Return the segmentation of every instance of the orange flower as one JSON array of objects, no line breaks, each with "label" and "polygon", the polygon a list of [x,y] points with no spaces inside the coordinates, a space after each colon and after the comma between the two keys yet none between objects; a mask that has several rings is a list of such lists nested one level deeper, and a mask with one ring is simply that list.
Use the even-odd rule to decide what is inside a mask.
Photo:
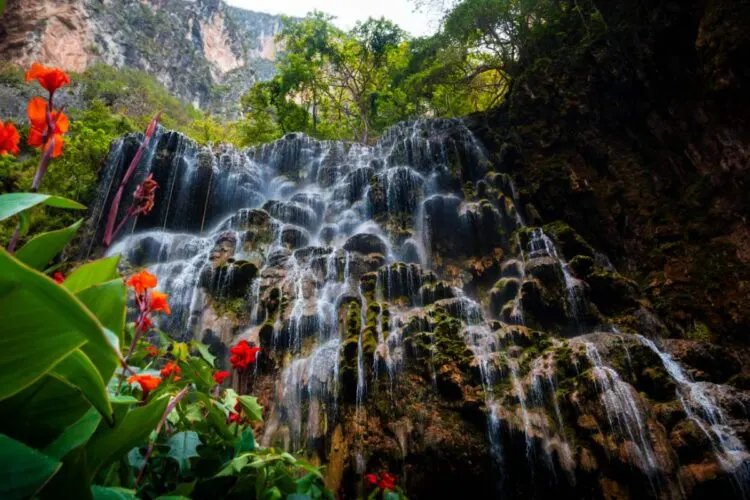
[{"label": "orange flower", "polygon": [[159,353],[159,351],[155,346],[151,345],[150,345],[146,347],[146,356],[149,357],[157,357]]},{"label": "orange flower", "polygon": [[[181,373],[181,369],[176,363],[172,362],[168,362],[160,371],[160,375],[165,378],[169,378],[172,374],[177,375]],[[179,377],[175,377],[175,381],[179,380]]]},{"label": "orange flower", "polygon": [[36,80],[47,90],[51,93],[64,86],[70,84],[70,78],[65,72],[57,68],[53,68],[47,67],[39,63],[33,63],[31,67],[26,73],[26,81]]},{"label": "orange flower", "polygon": [[20,140],[20,136],[16,128],[11,122],[4,125],[2,121],[0,121],[0,155],[4,156],[8,154],[18,155],[19,151],[18,144]]},{"label": "orange flower", "polygon": [[160,384],[162,379],[158,377],[150,376],[152,375],[134,375],[128,378],[128,384],[138,383],[143,391],[144,395],[157,388]]},{"label": "orange flower", "polygon": [[145,270],[130,277],[126,284],[131,287],[133,287],[136,293],[139,294],[144,293],[146,289],[153,288],[157,286],[157,277]]},{"label": "orange flower", "polygon": [[[54,148],[52,153],[52,157],[57,157],[61,155],[64,142],[63,135],[69,130],[69,121],[66,115],[62,112],[54,111],[51,114],[51,118],[54,125],[54,131],[49,134],[47,120],[48,106],[48,102],[44,99],[40,97],[35,97],[28,103],[28,116],[31,123],[32,127],[29,133],[28,144],[33,147],[42,147],[46,150],[51,140],[54,139]],[[42,144],[45,136],[47,136],[47,142]]]},{"label": "orange flower", "polygon": [[167,301],[168,294],[164,293],[154,290],[151,294],[151,311],[159,311],[163,312],[168,315],[171,314],[171,310]]}]

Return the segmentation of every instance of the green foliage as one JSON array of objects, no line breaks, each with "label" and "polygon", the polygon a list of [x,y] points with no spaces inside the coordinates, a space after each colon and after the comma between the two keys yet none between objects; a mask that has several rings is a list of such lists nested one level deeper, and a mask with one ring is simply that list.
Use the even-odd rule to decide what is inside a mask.
[{"label": "green foliage", "polygon": [[[116,367],[123,364],[127,291],[117,272],[118,256],[88,263],[73,271],[65,282],[59,285],[0,248],[0,312],[5,322],[0,348],[0,462],[3,470],[0,492],[4,498],[57,497],[62,490],[70,498],[186,498],[208,492],[218,497],[251,493],[258,499],[304,494],[306,498],[334,498],[324,487],[320,471],[283,452],[258,447],[248,423],[262,421],[262,410],[255,397],[227,389],[221,399],[213,377],[214,356],[201,344],[175,343],[163,338],[162,352],[169,352],[168,359],[157,359],[156,364],[177,363],[184,377],[165,380],[148,394],[137,385],[124,383],[128,373],[155,374],[145,348],[149,344],[133,339],[131,360],[148,360],[149,365],[139,369],[132,361],[126,371]],[[0,195],[4,217],[12,217],[45,202],[77,209],[73,202],[44,195]],[[29,245],[41,240],[48,244],[43,256],[27,250],[17,257],[42,268],[49,256],[58,253],[65,242],[46,233],[33,238]],[[227,418],[240,409],[241,424]]]}]

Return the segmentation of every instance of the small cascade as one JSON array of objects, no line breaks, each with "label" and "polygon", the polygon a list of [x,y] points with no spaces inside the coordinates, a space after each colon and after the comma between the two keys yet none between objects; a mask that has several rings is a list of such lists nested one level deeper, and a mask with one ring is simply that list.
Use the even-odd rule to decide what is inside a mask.
[{"label": "small cascade", "polygon": [[669,354],[662,350],[651,340],[640,335],[636,335],[639,342],[651,350],[658,356],[667,372],[677,384],[677,395],[687,416],[695,423],[710,441],[719,463],[725,471],[731,474],[735,486],[743,498],[747,498],[750,491],[750,454],[741,439],[733,428],[729,425],[727,416],[714,395],[725,392],[725,387],[707,382],[695,382]]},{"label": "small cascade", "polygon": [[658,469],[657,460],[648,431],[644,409],[639,397],[632,386],[622,380],[619,373],[604,362],[595,344],[589,342],[585,342],[586,355],[592,365],[592,376],[600,394],[601,401],[606,411],[610,428],[618,434],[620,438],[629,440],[637,445],[633,459],[636,465],[648,474],[655,475]]},{"label": "small cascade", "polygon": [[555,259],[558,263],[564,279],[571,316],[579,326],[582,320],[582,307],[583,299],[580,289],[582,285],[581,281],[574,277],[570,270],[568,263],[565,260],[558,252],[553,242],[545,233],[542,228],[534,228],[531,235],[528,245],[528,258],[549,257]]}]

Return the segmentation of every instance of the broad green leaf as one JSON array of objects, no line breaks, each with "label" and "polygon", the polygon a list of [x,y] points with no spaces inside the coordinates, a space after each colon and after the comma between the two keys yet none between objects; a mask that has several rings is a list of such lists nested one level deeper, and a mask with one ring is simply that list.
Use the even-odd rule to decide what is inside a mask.
[{"label": "broad green leaf", "polygon": [[132,467],[136,469],[140,469],[145,462],[145,456],[141,452],[139,447],[135,447],[128,452],[127,457],[128,464]]},{"label": "broad green leaf", "polygon": [[37,205],[42,204],[53,207],[70,209],[83,210],[87,207],[71,200],[56,196],[36,193],[11,193],[9,194],[0,195],[0,221],[1,221],[30,208]]},{"label": "broad green leaf", "polygon": [[46,268],[48,264],[67,244],[74,236],[82,224],[84,220],[82,219],[66,228],[39,234],[26,243],[23,247],[16,252],[15,257],[28,266],[38,270],[42,270]]},{"label": "broad green leaf", "polygon": [[398,500],[401,498],[400,497],[396,492],[392,491],[385,491],[383,494],[383,500]]},{"label": "broad green leaf", "polygon": [[96,367],[87,355],[80,350],[76,350],[60,362],[51,370],[50,375],[79,390],[82,394],[99,412],[109,423],[113,426],[113,411],[109,401],[104,381]]},{"label": "broad green leaf", "polygon": [[209,423],[223,438],[226,442],[231,443],[235,441],[235,436],[231,431],[227,422],[227,415],[220,407],[218,403],[207,395],[207,394],[195,391],[194,395],[198,400],[202,402],[204,406],[208,411],[207,419]]},{"label": "broad green leaf", "polygon": [[117,419],[115,427],[111,428],[100,426],[99,430],[92,438],[86,446],[88,463],[91,468],[89,472],[91,478],[103,467],[118,459],[134,447],[146,440],[161,418],[169,401],[169,397],[162,397],[153,400],[146,405],[128,411],[123,418]]},{"label": "broad green leaf", "polygon": [[248,427],[245,430],[240,437],[238,437],[235,443],[235,455],[246,452],[254,451],[256,447],[256,443],[253,429]]},{"label": "broad green leaf", "polygon": [[114,405],[123,405],[136,404],[140,400],[132,396],[126,395],[115,395],[110,397],[110,403]]},{"label": "broad green leaf", "polygon": [[257,398],[252,396],[245,395],[238,397],[240,403],[245,410],[248,417],[251,422],[262,422],[262,409],[261,405],[257,402]]},{"label": "broad green leaf", "polygon": [[43,450],[44,453],[52,458],[61,459],[70,451],[86,443],[96,430],[101,420],[101,416],[96,410],[92,408],[78,421],[69,427],[52,443]]},{"label": "broad green leaf", "polygon": [[195,341],[191,343],[199,352],[204,360],[206,360],[213,368],[215,365],[215,361],[216,357],[210,353],[209,346],[200,342]]},{"label": "broad green leaf", "polygon": [[287,496],[285,500],[312,500],[312,499],[309,495],[300,493],[294,493],[292,494]]},{"label": "broad green leaf", "polygon": [[[0,422],[4,433],[37,449],[43,449],[55,440],[69,427],[82,418],[85,413],[91,409],[91,405],[82,397],[80,393],[64,383],[50,376],[46,375],[39,380],[22,391],[0,403]],[[20,413],[25,418],[17,418]]]},{"label": "broad green leaf", "polygon": [[[116,279],[89,287],[77,293],[76,297],[93,313],[105,328],[105,332],[113,349],[119,352],[123,341],[122,336],[125,324],[127,308],[127,292],[124,282],[120,279]],[[88,343],[81,348],[93,361],[105,381],[109,381],[117,367],[118,360],[108,355],[102,350],[106,347],[99,344]]]},{"label": "broad green leaf", "polygon": [[[96,319],[76,298],[42,274],[36,272],[8,254],[4,249],[0,249],[0,317],[3,323],[3,331],[0,337],[0,401],[19,392],[36,381],[72,352],[87,342],[107,343],[103,328]],[[112,351],[111,356],[117,355]]]},{"label": "broad green leaf", "polygon": [[92,496],[94,500],[138,500],[135,490],[114,487],[92,486],[91,489]]},{"label": "broad green leaf", "polygon": [[191,379],[196,385],[199,390],[208,391],[215,385],[215,381],[213,379],[213,373],[210,367],[203,361],[197,358],[189,358],[183,365],[183,374]]},{"label": "broad green leaf", "polygon": [[61,466],[60,462],[43,454],[32,448],[3,434],[0,434],[0,498],[7,499],[20,499],[30,497],[44,485]]},{"label": "broad green leaf", "polygon": [[172,458],[178,463],[181,474],[187,472],[190,468],[190,464],[189,459],[195,457],[200,457],[196,448],[202,444],[198,434],[194,431],[184,431],[174,434],[167,443],[170,449],[166,455]]},{"label": "broad green leaf", "polygon": [[66,279],[63,283],[63,286],[72,293],[75,294],[86,288],[93,286],[118,278],[117,266],[120,258],[119,255],[107,258],[101,259],[83,265],[74,270]]}]

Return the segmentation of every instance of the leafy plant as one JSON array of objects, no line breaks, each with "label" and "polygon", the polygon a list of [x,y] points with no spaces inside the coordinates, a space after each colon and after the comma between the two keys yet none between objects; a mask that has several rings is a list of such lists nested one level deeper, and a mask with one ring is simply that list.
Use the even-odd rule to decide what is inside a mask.
[{"label": "leafy plant", "polygon": [[[81,223],[34,236],[14,254],[0,247],[0,313],[5,325],[0,341],[0,497],[5,498],[58,498],[62,491],[67,498],[110,499],[206,496],[264,498],[334,498],[324,486],[321,471],[282,451],[257,446],[252,425],[262,419],[262,409],[255,398],[223,387],[230,373],[213,371],[214,357],[204,345],[173,342],[163,334],[158,347],[142,340],[143,333],[153,331],[152,314],[170,314],[167,294],[156,290],[157,278],[144,270],[129,278],[126,285],[133,289],[139,313],[134,323],[126,324],[128,289],[117,269],[119,257],[111,257],[83,264],[64,277],[57,273],[51,280],[49,262],[63,249]],[[44,205],[66,210],[79,210],[85,207],[71,200],[41,193],[12,193],[0,195],[0,220],[16,220],[16,239],[28,230],[29,211]],[[44,153],[34,184],[39,187],[55,153],[55,119],[49,105],[40,143]],[[239,355],[236,365],[244,370],[255,361],[255,351],[248,346]],[[45,68],[44,77],[64,79],[58,70]],[[17,144],[18,134],[5,136]],[[12,152],[15,144],[5,145]]]}]

